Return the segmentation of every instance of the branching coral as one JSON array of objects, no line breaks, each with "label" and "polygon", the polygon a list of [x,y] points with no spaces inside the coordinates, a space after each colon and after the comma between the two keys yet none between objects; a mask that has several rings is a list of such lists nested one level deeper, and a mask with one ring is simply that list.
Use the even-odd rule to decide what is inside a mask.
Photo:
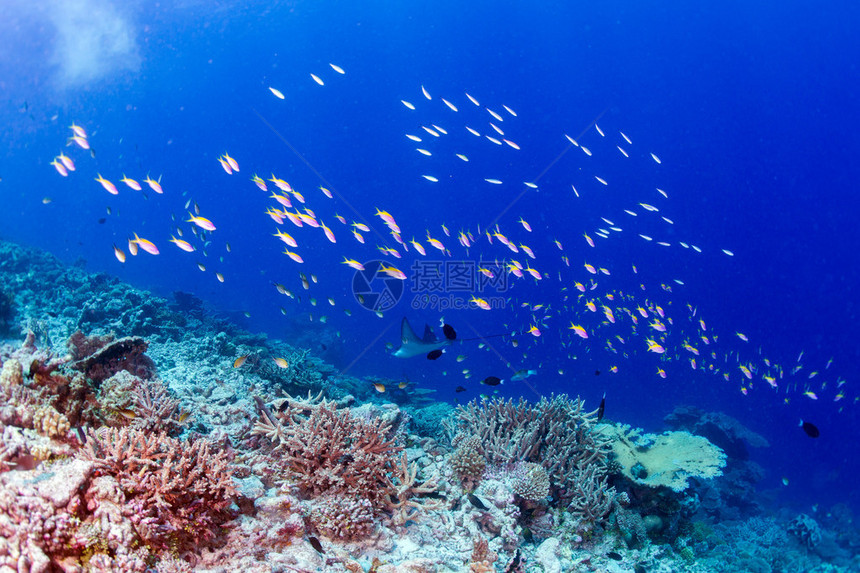
[{"label": "branching coral", "polygon": [[333,402],[322,400],[297,401],[291,398],[279,403],[280,412],[273,412],[258,399],[261,416],[251,433],[267,438],[274,446],[272,451],[273,461],[284,468],[286,477],[295,483],[305,497],[335,496],[367,501],[375,514],[391,513],[395,522],[403,522],[414,517],[417,511],[429,508],[415,497],[435,491],[436,485],[435,478],[416,485],[417,468],[414,464],[410,467],[401,446],[396,443],[388,423],[378,418],[355,418],[347,408],[338,409]]},{"label": "branching coral", "polygon": [[563,395],[548,399],[543,397],[536,405],[521,399],[517,402],[484,398],[460,407],[443,423],[450,438],[455,442],[473,435],[479,439],[480,450],[489,462],[496,465],[524,462],[540,464],[548,473],[550,484],[549,493],[568,505],[570,510],[585,520],[599,521],[609,512],[614,491],[606,486],[606,467],[610,441],[595,431],[596,414],[585,411],[583,402],[579,399],[572,400]]},{"label": "branching coral", "polygon": [[416,464],[409,464],[406,453],[402,451],[399,467],[391,474],[385,478],[388,491],[388,497],[386,503],[387,509],[392,515],[395,524],[404,524],[417,516],[420,512],[439,508],[441,503],[434,500],[421,501],[419,496],[435,493],[438,486],[439,476],[434,476],[421,483],[416,483],[418,468]]},{"label": "branching coral", "polygon": [[205,439],[184,441],[168,437],[165,433],[148,433],[136,428],[103,428],[89,434],[87,445],[80,454],[82,458],[92,462],[98,475],[106,475],[114,477],[124,493],[128,516],[132,519],[138,534],[148,543],[174,548],[209,540],[216,534],[216,527],[224,522],[230,515],[228,508],[236,494],[228,454],[223,451],[214,452],[214,444]]}]

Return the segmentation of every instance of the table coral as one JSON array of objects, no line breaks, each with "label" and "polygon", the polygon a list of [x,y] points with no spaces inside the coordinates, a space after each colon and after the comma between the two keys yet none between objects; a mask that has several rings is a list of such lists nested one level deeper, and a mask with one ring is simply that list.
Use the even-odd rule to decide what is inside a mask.
[{"label": "table coral", "polygon": [[721,449],[711,443],[704,437],[691,435],[687,432],[668,432],[658,435],[632,433],[623,427],[603,423],[599,430],[611,438],[615,459],[621,467],[623,475],[637,483],[652,487],[666,486],[677,493],[687,488],[691,477],[710,478],[721,475],[726,462],[726,456]]}]

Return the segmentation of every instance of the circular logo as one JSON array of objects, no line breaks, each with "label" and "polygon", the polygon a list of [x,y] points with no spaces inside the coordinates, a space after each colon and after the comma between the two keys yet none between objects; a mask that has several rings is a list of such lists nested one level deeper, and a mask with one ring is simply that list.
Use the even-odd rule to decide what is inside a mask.
[{"label": "circular logo", "polygon": [[375,260],[364,263],[364,270],[355,272],[352,282],[352,292],[357,301],[365,308],[372,311],[385,311],[395,306],[403,295],[405,281],[391,277],[379,270],[384,266],[388,264],[383,261]]}]

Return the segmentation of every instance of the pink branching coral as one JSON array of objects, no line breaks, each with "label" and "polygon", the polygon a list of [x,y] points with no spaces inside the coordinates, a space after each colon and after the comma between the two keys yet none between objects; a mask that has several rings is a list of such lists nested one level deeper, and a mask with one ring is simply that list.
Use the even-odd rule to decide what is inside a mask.
[{"label": "pink branching coral", "polygon": [[325,400],[301,402],[291,400],[282,405],[283,411],[274,413],[258,400],[262,418],[255,424],[252,433],[266,438],[274,444],[271,454],[274,462],[285,468],[284,477],[294,482],[305,497],[336,496],[357,500],[366,500],[375,514],[389,513],[397,524],[413,518],[418,511],[430,508],[415,498],[436,490],[435,478],[416,484],[417,468],[409,466],[402,448],[391,435],[389,423],[377,418],[370,419],[353,417],[348,408],[337,409],[334,403]]},{"label": "pink branching coral", "polygon": [[275,451],[279,454],[291,478],[295,481],[304,494],[311,496],[334,494],[356,496],[368,499],[377,509],[384,506],[386,493],[384,489],[386,476],[396,469],[397,456],[402,449],[388,435],[388,425],[379,419],[367,420],[353,418],[348,409],[338,410],[332,403],[324,401],[317,407],[313,408],[307,418],[289,410],[280,416],[294,420],[287,425],[281,424],[278,418],[264,413],[262,419],[255,425],[253,433],[264,435],[276,443]]},{"label": "pink branching coral", "polygon": [[165,433],[148,433],[136,428],[103,428],[89,434],[87,444],[79,456],[94,463],[96,474],[110,476],[115,479],[124,495],[125,515],[132,520],[137,533],[144,541],[157,547],[175,549],[211,540],[217,532],[216,528],[232,517],[228,507],[236,496],[228,454],[223,451],[214,452],[214,444],[205,439],[184,441],[168,437]]}]

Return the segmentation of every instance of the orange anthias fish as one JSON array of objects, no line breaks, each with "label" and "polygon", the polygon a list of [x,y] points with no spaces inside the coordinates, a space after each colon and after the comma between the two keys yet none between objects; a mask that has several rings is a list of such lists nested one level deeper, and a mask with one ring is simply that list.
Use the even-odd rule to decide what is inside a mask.
[{"label": "orange anthias fish", "polygon": [[141,185],[135,180],[127,177],[128,176],[123,175],[123,178],[119,180],[126,184],[130,188],[137,191],[141,191],[142,189]]},{"label": "orange anthias fish", "polygon": [[283,254],[286,254],[294,261],[298,263],[302,263],[304,262],[302,257],[297,253],[285,249]]},{"label": "orange anthias fish", "polygon": [[225,162],[229,165],[232,171],[239,172],[239,168],[238,164],[235,159],[230,157],[226,152],[222,157]]},{"label": "orange anthias fish", "polygon": [[584,339],[588,339],[588,334],[586,330],[582,326],[571,323],[571,324],[568,328],[572,330],[580,337]]},{"label": "orange anthias fish", "polygon": [[61,176],[66,177],[68,176],[68,171],[64,164],[54,159],[50,164],[54,166],[57,171]]},{"label": "orange anthias fish", "polygon": [[70,172],[76,170],[75,165],[73,161],[70,157],[66,156],[61,152],[57,157],[60,161],[66,168]]},{"label": "orange anthias fish", "polygon": [[379,271],[386,274],[391,277],[401,280],[406,280],[407,276],[404,272],[392,266],[381,265],[379,268]]},{"label": "orange anthias fish", "polygon": [[651,339],[647,339],[646,342],[648,346],[647,351],[656,353],[661,354],[665,353],[666,349],[655,341]]}]

